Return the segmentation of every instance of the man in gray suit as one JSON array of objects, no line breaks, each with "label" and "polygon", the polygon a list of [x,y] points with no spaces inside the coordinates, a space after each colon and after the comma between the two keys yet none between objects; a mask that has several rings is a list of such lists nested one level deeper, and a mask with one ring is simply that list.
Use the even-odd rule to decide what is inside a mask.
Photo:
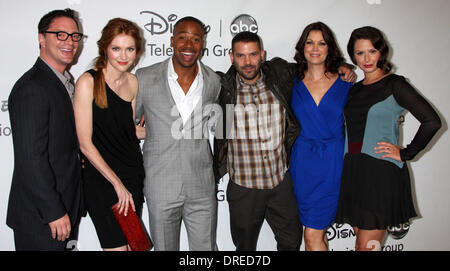
[{"label": "man in gray suit", "polygon": [[136,73],[139,83],[139,93],[137,98],[136,117],[144,115],[146,130],[146,136],[143,149],[146,178],[144,184],[144,193],[148,204],[150,232],[154,243],[155,250],[179,250],[180,229],[181,221],[185,224],[188,237],[190,250],[214,250],[216,246],[217,205],[216,192],[212,163],[212,153],[208,139],[208,127],[214,113],[212,109],[217,101],[220,90],[220,80],[214,71],[199,61],[204,45],[205,28],[202,22],[192,17],[181,18],[175,25],[171,43],[173,50],[173,56],[165,61],[140,69]]}]

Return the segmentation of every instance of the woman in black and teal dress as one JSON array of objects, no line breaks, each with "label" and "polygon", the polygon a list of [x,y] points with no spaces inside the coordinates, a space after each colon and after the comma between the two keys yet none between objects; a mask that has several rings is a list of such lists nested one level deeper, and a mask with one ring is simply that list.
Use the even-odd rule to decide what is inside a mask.
[{"label": "woman in black and teal dress", "polygon": [[[389,48],[382,34],[378,29],[371,27],[363,27],[353,31],[350,38],[347,49],[352,60],[364,73],[365,78],[353,86],[349,93],[348,102],[344,110],[347,130],[347,143],[348,151],[345,156],[336,222],[349,224],[354,228],[356,235],[355,250],[371,250],[375,248],[380,248],[381,242],[386,233],[387,228],[407,222],[416,215],[412,199],[409,173],[406,161],[410,160],[416,156],[418,152],[424,149],[441,126],[440,118],[427,101],[401,76],[390,73],[392,66],[387,59]],[[404,148],[399,146],[399,127],[398,120],[404,110],[408,110],[421,124],[411,143]]]},{"label": "woman in black and teal dress", "polygon": [[102,31],[102,36],[98,42],[99,54],[95,62],[95,68],[83,74],[77,81],[74,99],[74,109],[77,132],[81,151],[85,158],[83,169],[84,197],[87,209],[94,225],[102,248],[106,250],[113,250],[124,251],[129,250],[128,243],[110,207],[118,203],[119,212],[126,215],[132,210],[140,214],[143,202],[142,186],[145,175],[140,147],[138,138],[146,137],[143,127],[135,126],[135,104],[138,88],[137,78],[128,72],[134,64],[142,49],[142,39],[139,28],[133,23],[124,19],[116,18],[109,21]]}]

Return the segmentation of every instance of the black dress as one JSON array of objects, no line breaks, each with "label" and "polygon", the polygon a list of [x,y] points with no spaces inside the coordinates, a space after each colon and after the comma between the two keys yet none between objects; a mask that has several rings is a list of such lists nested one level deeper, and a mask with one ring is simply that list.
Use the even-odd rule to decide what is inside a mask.
[{"label": "black dress", "polygon": [[[136,136],[135,127],[133,120],[131,102],[126,101],[121,98],[106,84],[106,91],[108,106],[106,109],[101,109],[93,101],[93,121],[92,142],[98,150],[105,161],[116,174],[133,197],[138,216],[141,215],[142,207],[144,200],[142,191],[145,174],[139,141]],[[93,165],[84,157],[83,179],[85,200],[87,209],[95,227],[102,248],[115,248],[128,244],[112,212],[111,207],[118,202],[118,197],[111,183],[101,175]],[[94,77],[96,70],[87,71]]]},{"label": "black dress", "polygon": [[[440,127],[440,119],[434,110],[424,98],[401,76],[391,74],[372,84],[364,85],[360,82],[356,84],[350,89],[348,102],[344,110],[346,122],[348,145],[348,152],[345,154],[336,222],[341,224],[346,223],[358,228],[367,230],[384,229],[404,223],[416,215],[412,199],[409,171],[405,161],[412,159],[421,150],[426,146]],[[406,108],[421,124],[411,143],[405,148],[400,151],[402,163],[389,158],[380,158],[381,154],[376,154],[374,148],[378,142],[383,141],[398,145],[399,127],[398,121],[399,117]]]}]

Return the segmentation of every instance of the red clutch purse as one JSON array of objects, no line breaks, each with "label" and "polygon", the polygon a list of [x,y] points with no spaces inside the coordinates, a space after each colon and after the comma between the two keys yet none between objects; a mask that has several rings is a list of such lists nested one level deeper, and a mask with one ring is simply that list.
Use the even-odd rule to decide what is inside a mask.
[{"label": "red clutch purse", "polygon": [[153,246],[152,242],[147,235],[143,226],[141,222],[136,213],[130,207],[126,217],[122,211],[122,214],[119,214],[119,210],[116,204],[112,206],[112,210],[125,236],[132,251],[146,251],[150,250]]}]

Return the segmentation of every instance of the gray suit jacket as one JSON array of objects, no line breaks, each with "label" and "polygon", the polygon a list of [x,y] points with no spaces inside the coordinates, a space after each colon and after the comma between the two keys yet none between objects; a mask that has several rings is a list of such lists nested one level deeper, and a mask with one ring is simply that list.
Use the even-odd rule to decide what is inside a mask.
[{"label": "gray suit jacket", "polygon": [[149,200],[174,200],[181,194],[189,195],[190,198],[205,197],[215,192],[215,185],[212,161],[212,152],[209,144],[207,131],[213,120],[217,117],[219,112],[214,112],[217,107],[217,103],[220,90],[220,78],[212,69],[200,63],[203,75],[204,84],[202,94],[202,99],[195,108],[190,120],[184,125],[170,91],[168,81],[168,63],[171,58],[162,62],[137,70],[136,75],[139,82],[139,90],[136,105],[136,117],[145,116],[146,136],[143,148],[144,165],[146,173],[144,185],[144,193]]}]

